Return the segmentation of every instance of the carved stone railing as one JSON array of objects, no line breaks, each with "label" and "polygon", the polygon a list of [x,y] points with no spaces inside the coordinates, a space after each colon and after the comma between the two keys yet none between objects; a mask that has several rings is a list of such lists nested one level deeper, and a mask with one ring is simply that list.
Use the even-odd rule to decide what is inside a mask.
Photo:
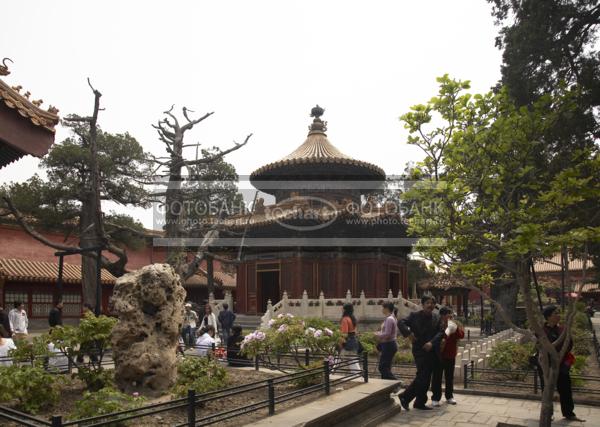
[{"label": "carved stone railing", "polygon": [[209,293],[209,303],[211,307],[214,314],[218,317],[219,312],[223,310],[223,303],[227,303],[230,310],[233,309],[233,298],[231,292],[228,290],[226,290],[223,299],[215,299],[213,292]]},{"label": "carved stone railing", "polygon": [[306,290],[302,293],[302,298],[296,299],[288,298],[287,292],[284,291],[282,300],[273,305],[270,299],[267,304],[267,309],[261,320],[261,326],[266,327],[271,319],[275,318],[280,314],[290,313],[296,316],[309,317],[317,317],[336,321],[340,319],[343,305],[351,302],[354,306],[354,313],[358,320],[364,320],[379,319],[382,317],[381,306],[384,302],[392,302],[398,309],[398,317],[406,317],[410,312],[419,310],[420,306],[408,300],[403,298],[400,292],[395,298],[390,290],[385,298],[367,298],[362,290],[358,298],[353,298],[349,289],[345,298],[325,298],[322,291],[318,299],[309,299]]}]

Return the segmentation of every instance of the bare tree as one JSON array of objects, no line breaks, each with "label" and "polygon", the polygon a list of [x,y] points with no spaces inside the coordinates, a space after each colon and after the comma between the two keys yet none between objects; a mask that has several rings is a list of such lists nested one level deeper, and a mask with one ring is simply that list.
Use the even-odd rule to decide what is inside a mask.
[{"label": "bare tree", "polygon": [[[192,173],[194,167],[211,164],[221,159],[226,155],[241,148],[247,144],[252,134],[247,135],[242,143],[236,143],[231,147],[215,154],[193,159],[185,159],[183,148],[199,144],[184,145],[185,134],[196,125],[211,116],[212,112],[207,113],[200,117],[194,119],[189,114],[194,112],[183,106],[182,111],[185,122],[181,123],[173,112],[173,106],[168,110],[164,112],[165,117],[153,125],[168,154],[168,157],[153,157],[156,172],[163,171],[159,176],[168,178],[165,190],[153,193],[154,197],[163,198],[165,210],[164,227],[166,238],[173,239],[167,249],[168,261],[175,269],[184,281],[195,274],[198,270],[201,262],[206,259],[208,264],[209,282],[209,292],[212,292],[212,260],[216,259],[222,262],[237,262],[231,259],[222,257],[210,251],[210,246],[223,230],[217,217],[210,218],[206,225],[195,232],[203,236],[201,244],[197,248],[192,259],[188,260],[188,250],[182,241],[186,238],[191,237],[192,231],[186,226],[184,206],[188,198],[183,190],[182,185]],[[184,167],[188,171],[184,177]]]}]

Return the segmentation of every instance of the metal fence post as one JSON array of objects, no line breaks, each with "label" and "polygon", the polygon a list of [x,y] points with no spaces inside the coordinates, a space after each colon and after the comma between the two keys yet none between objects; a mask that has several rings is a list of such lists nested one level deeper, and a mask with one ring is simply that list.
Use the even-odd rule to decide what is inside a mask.
[{"label": "metal fence post", "polygon": [[195,390],[188,390],[188,416],[187,414],[188,422],[188,426],[190,427],[194,427],[196,423],[196,417],[195,408],[196,404],[195,400],[196,396]]},{"label": "metal fence post", "polygon": [[474,360],[472,360],[470,361],[471,373],[471,379],[475,379],[474,374]]},{"label": "metal fence post", "polygon": [[273,379],[269,379],[268,382],[268,398],[269,402],[268,411],[269,416],[270,416],[274,415],[275,411],[275,392],[274,388]]},{"label": "metal fence post", "polygon": [[259,362],[258,355],[256,355],[254,359],[254,366],[256,371],[260,370],[259,369]]},{"label": "metal fence post", "polygon": [[307,349],[305,349],[305,366],[308,366],[310,363],[310,351],[307,347]]},{"label": "metal fence post", "polygon": [[324,380],[325,394],[328,395],[330,394],[330,371],[329,362],[328,360],[324,360],[323,364],[324,372]]},{"label": "metal fence post", "polygon": [[537,369],[534,369],[533,372],[534,376],[533,377],[534,394],[537,394],[538,392],[538,374]]},{"label": "metal fence post", "polygon": [[468,364],[464,364],[463,369],[463,388],[466,389],[468,388]]},{"label": "metal fence post", "polygon": [[363,361],[362,359],[363,365],[363,374],[364,382],[367,383],[369,379],[369,375],[368,368],[369,368],[368,363],[368,353],[365,351],[364,350],[362,354],[363,356]]},{"label": "metal fence post", "polygon": [[470,342],[470,329],[468,329],[467,332],[467,341]]},{"label": "metal fence post", "polygon": [[51,421],[51,426],[54,427],[61,427],[62,425],[62,416],[52,416]]}]

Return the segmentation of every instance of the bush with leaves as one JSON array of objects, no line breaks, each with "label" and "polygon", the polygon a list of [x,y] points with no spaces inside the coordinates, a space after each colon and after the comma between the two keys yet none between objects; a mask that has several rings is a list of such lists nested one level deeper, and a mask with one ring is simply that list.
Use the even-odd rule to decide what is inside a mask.
[{"label": "bush with leaves", "polygon": [[303,373],[315,369],[316,371],[312,374],[300,375],[292,381],[293,387],[300,389],[312,386],[321,383],[323,380],[324,373],[323,370],[323,362],[319,361],[310,363],[309,365],[300,365],[296,372],[299,373]]},{"label": "bush with leaves", "polygon": [[[87,388],[92,391],[101,389],[110,384],[111,375],[106,373],[102,365],[103,357],[110,344],[111,333],[118,319],[102,315],[98,317],[91,313],[87,313],[77,327],[67,326],[52,329],[49,339],[69,360],[72,365],[77,368],[77,377],[86,383]],[[87,363],[83,363],[84,357],[92,354],[96,357],[90,357]]]},{"label": "bush with leaves", "polygon": [[522,380],[526,377],[522,371],[530,370],[530,358],[535,352],[534,344],[530,343],[522,344],[510,341],[500,343],[492,349],[490,356],[489,363],[490,367],[494,369],[505,370],[508,372],[498,374],[502,377],[507,379]]},{"label": "bush with leaves", "polygon": [[250,357],[255,357],[259,355],[269,357],[281,354],[290,354],[300,368],[304,363],[303,351],[308,348],[311,353],[321,353],[327,355],[332,355],[336,352],[341,336],[339,330],[333,323],[325,321],[318,321],[314,319],[305,319],[288,314],[281,314],[276,318],[271,320],[267,328],[250,333],[245,337],[241,347],[244,354]]},{"label": "bush with leaves", "polygon": [[[110,387],[105,387],[93,392],[87,391],[83,393],[83,397],[75,403],[75,407],[69,418],[75,420],[110,414],[115,412],[137,408],[142,406],[145,402],[145,398],[135,395],[128,395]],[[120,427],[126,425],[126,421],[119,421],[117,416],[114,422],[106,425],[112,427]],[[78,425],[85,425],[83,422]]]},{"label": "bush with leaves", "polygon": [[58,402],[59,398],[59,383],[62,377],[46,372],[41,366],[21,366],[13,365],[0,367],[0,402],[6,405],[10,405],[15,404],[16,408],[28,413],[35,414],[41,410],[52,406]]},{"label": "bush with leaves", "polygon": [[307,328],[311,327],[317,330],[322,330],[327,329],[334,330],[338,327],[335,323],[326,319],[314,317],[303,318],[305,323],[305,327]]},{"label": "bush with leaves", "polygon": [[227,384],[227,372],[224,367],[220,365],[218,361],[208,357],[197,357],[189,356],[179,360],[178,367],[177,381],[173,388],[173,393],[177,396],[182,397],[187,396],[188,390],[195,390],[197,394],[225,388]]},{"label": "bush with leaves", "polygon": [[15,341],[16,349],[10,350],[9,355],[14,360],[21,363],[29,363],[33,366],[43,367],[45,364],[45,358],[52,354],[51,353],[48,348],[49,339],[47,334],[34,337],[32,341],[21,339]]}]

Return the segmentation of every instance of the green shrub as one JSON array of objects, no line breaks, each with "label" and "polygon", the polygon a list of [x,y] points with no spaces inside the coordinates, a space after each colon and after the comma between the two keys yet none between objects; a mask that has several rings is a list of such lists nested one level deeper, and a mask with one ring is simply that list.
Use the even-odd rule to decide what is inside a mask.
[{"label": "green shrub", "polygon": [[[77,327],[68,326],[53,328],[49,338],[55,345],[70,361],[72,365],[77,368],[77,377],[84,381],[88,389],[94,391],[111,385],[110,380],[111,376],[104,373],[102,362],[104,354],[109,346],[112,331],[117,322],[115,318],[104,316],[96,316],[92,313],[87,313]],[[81,357],[85,356],[92,352],[97,355],[96,360],[85,363],[77,361]]]},{"label": "green shrub", "polygon": [[[145,400],[143,397],[136,397],[128,395],[110,387],[106,387],[93,392],[85,391],[82,398],[75,403],[75,407],[73,411],[70,415],[70,419],[81,419],[98,416],[105,415],[116,412],[125,410],[134,409],[142,406]],[[107,425],[111,427],[118,427],[126,425],[126,421],[119,421],[117,417],[113,423]],[[86,425],[81,423],[78,425]]]},{"label": "green shrub", "polygon": [[188,390],[193,389],[198,394],[220,389],[225,387],[227,383],[227,371],[218,362],[213,359],[205,357],[187,357],[180,360],[178,364],[178,374],[176,383],[173,389],[173,393],[177,396],[182,397],[187,396]]},{"label": "green shrub", "polygon": [[17,348],[10,351],[9,356],[16,360],[23,362],[33,362],[33,365],[43,367],[45,356],[51,355],[48,349],[49,336],[47,334],[39,336],[33,338],[32,342],[22,339],[15,342]]},{"label": "green shrub", "polygon": [[586,366],[587,356],[576,356],[575,362],[571,368],[570,373],[572,377],[572,387],[582,387],[586,382],[580,378],[573,378],[584,374],[584,370]]},{"label": "green shrub", "polygon": [[414,357],[411,351],[398,351],[394,356],[393,363],[398,364],[414,363]]},{"label": "green shrub", "polygon": [[305,328],[311,327],[317,330],[322,330],[326,329],[335,330],[338,326],[334,322],[321,318],[310,317],[304,319],[305,324]]},{"label": "green shrub", "polygon": [[590,345],[592,337],[590,331],[582,329],[577,328],[573,328],[571,332],[573,341],[573,347],[572,352],[577,355],[586,356],[590,355],[591,353]]},{"label": "green shrub", "polygon": [[[302,363],[304,350],[309,349],[311,353],[324,353],[331,356],[337,351],[341,336],[339,329],[333,323],[319,319],[305,319],[288,314],[281,314],[270,320],[267,328],[255,331],[245,336],[241,346],[242,353],[251,358],[258,355],[267,357],[282,354],[292,353],[299,367]],[[310,325],[320,326],[318,328]]]},{"label": "green shrub", "polygon": [[39,366],[14,366],[0,367],[0,403],[9,404],[16,401],[16,408],[28,413],[35,414],[41,410],[50,407],[59,401],[59,385],[60,377],[49,373]]},{"label": "green shrub", "polygon": [[370,332],[360,333],[359,339],[363,347],[363,351],[367,352],[368,356],[373,356],[377,355],[376,344],[377,346],[378,340],[374,332]]},{"label": "green shrub", "polygon": [[[513,342],[502,342],[492,349],[489,361],[490,367],[494,369],[499,369],[511,371],[518,371],[529,370],[530,368],[529,362],[530,356],[534,354],[534,344],[532,343],[521,344]],[[523,380],[525,376],[520,372],[507,372],[507,373],[499,375],[508,379]]]},{"label": "green shrub", "polygon": [[[300,389],[308,387],[314,385],[318,384],[322,381],[323,377],[322,369],[320,371],[316,371],[313,375],[307,375],[296,379],[291,382],[296,388]],[[307,365],[300,365],[296,372],[304,372],[309,370],[318,368],[323,368],[323,362],[317,361]]]}]

